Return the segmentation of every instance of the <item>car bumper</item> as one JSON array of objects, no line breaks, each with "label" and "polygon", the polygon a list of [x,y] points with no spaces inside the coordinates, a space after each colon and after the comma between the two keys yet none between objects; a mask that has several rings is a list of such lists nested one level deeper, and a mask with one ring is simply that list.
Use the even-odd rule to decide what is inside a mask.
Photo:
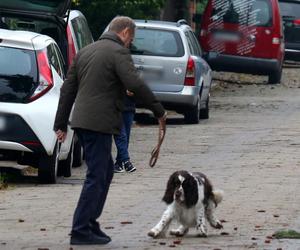
[{"label": "car bumper", "polygon": [[179,107],[192,106],[196,105],[198,98],[200,90],[200,87],[196,86],[184,86],[182,90],[179,92],[159,92],[153,91],[158,100],[168,107]]},{"label": "car bumper", "polygon": [[240,73],[247,73],[260,74],[264,75],[277,70],[280,68],[280,62],[276,59],[270,59],[258,58],[239,56],[219,54],[209,52],[204,55],[207,61],[214,71],[215,70],[228,71]]},{"label": "car bumper", "polygon": [[300,61],[300,43],[288,43],[286,44],[285,53],[285,59],[288,60],[293,60]]}]

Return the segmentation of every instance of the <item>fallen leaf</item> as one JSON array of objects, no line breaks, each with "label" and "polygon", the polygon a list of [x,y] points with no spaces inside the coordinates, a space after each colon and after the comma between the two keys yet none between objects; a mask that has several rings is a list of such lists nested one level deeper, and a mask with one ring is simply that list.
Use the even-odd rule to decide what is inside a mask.
[{"label": "fallen leaf", "polygon": [[265,238],[269,239],[273,239],[273,237],[272,236],[268,236]]},{"label": "fallen leaf", "polygon": [[174,240],[173,243],[176,244],[180,244],[181,242],[181,240]]},{"label": "fallen leaf", "polygon": [[40,231],[46,231],[46,229],[45,228],[41,228]]},{"label": "fallen leaf", "polygon": [[227,232],[221,232],[221,235],[229,235],[229,233]]},{"label": "fallen leaf", "polygon": [[166,245],[166,243],[164,242],[159,242],[160,245]]},{"label": "fallen leaf", "polygon": [[257,240],[257,238],[253,237],[252,236],[251,240]]},{"label": "fallen leaf", "polygon": [[173,248],[177,246],[173,244],[171,244],[170,243],[169,247]]},{"label": "fallen leaf", "polygon": [[270,243],[272,241],[269,240],[265,240],[265,243]]},{"label": "fallen leaf", "polygon": [[128,224],[132,224],[132,222],[130,221],[122,221],[121,224],[123,225]]},{"label": "fallen leaf", "polygon": [[17,221],[21,223],[25,221],[26,220],[20,219]]},{"label": "fallen leaf", "polygon": [[234,227],[234,230],[237,231],[239,229],[236,227]]},{"label": "fallen leaf", "polygon": [[257,212],[263,213],[267,211],[265,210],[258,210]]},{"label": "fallen leaf", "polygon": [[223,219],[221,219],[220,222],[222,223],[226,223],[227,221]]},{"label": "fallen leaf", "polygon": [[275,214],[272,216],[277,218],[280,217],[279,215]]},{"label": "fallen leaf", "polygon": [[255,225],[255,228],[261,228],[261,226],[259,225]]}]

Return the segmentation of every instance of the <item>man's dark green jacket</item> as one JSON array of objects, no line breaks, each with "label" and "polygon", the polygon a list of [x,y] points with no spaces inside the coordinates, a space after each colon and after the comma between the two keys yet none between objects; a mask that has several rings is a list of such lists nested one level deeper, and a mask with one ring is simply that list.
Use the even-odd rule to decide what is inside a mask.
[{"label": "man's dark green jacket", "polygon": [[165,111],[162,105],[156,99],[153,93],[139,76],[134,66],[129,50],[124,45],[121,39],[114,32],[106,32],[101,36],[99,40],[87,46],[80,51],[74,59],[61,89],[60,97],[54,125],[54,131],[60,130],[66,131],[73,104],[74,108],[71,119],[71,128],[80,128],[110,134],[118,134],[122,125],[122,118],[121,113],[124,107],[124,101],[127,90],[133,92],[135,99],[153,112],[156,117],[162,117]]}]

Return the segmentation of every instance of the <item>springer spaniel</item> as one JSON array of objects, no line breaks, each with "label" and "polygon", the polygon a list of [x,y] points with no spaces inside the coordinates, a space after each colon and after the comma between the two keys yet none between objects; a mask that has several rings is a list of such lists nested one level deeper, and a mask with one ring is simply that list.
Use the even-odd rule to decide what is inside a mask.
[{"label": "springer spaniel", "polygon": [[172,220],[176,219],[179,224],[179,227],[170,231],[170,235],[180,236],[184,236],[188,231],[190,227],[196,227],[197,232],[197,236],[207,237],[206,218],[212,227],[219,229],[223,228],[221,222],[215,217],[214,213],[215,209],[222,199],[223,195],[223,191],[219,190],[214,190],[208,178],[203,173],[192,173],[185,171],[176,171],[169,178],[164,196],[162,200],[167,203],[168,207],[163,214],[159,223],[148,232],[148,236],[155,238],[158,237],[164,237]]}]

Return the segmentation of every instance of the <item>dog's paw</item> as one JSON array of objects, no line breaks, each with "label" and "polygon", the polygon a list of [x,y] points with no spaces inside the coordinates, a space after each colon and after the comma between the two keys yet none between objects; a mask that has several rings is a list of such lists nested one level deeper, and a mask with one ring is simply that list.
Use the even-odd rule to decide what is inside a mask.
[{"label": "dog's paw", "polygon": [[157,238],[159,236],[160,232],[159,231],[155,229],[151,229],[148,233],[148,236],[153,238]]},{"label": "dog's paw", "polygon": [[217,220],[215,225],[213,227],[217,229],[222,229],[223,227],[222,223],[218,220]]},{"label": "dog's paw", "polygon": [[204,224],[200,224],[196,229],[197,229],[197,236],[200,237],[207,237],[207,229],[205,225]]},{"label": "dog's paw", "polygon": [[170,230],[170,235],[176,236],[179,237],[184,236],[188,231],[188,229],[184,230],[184,231],[177,229],[172,229],[174,230]]}]

